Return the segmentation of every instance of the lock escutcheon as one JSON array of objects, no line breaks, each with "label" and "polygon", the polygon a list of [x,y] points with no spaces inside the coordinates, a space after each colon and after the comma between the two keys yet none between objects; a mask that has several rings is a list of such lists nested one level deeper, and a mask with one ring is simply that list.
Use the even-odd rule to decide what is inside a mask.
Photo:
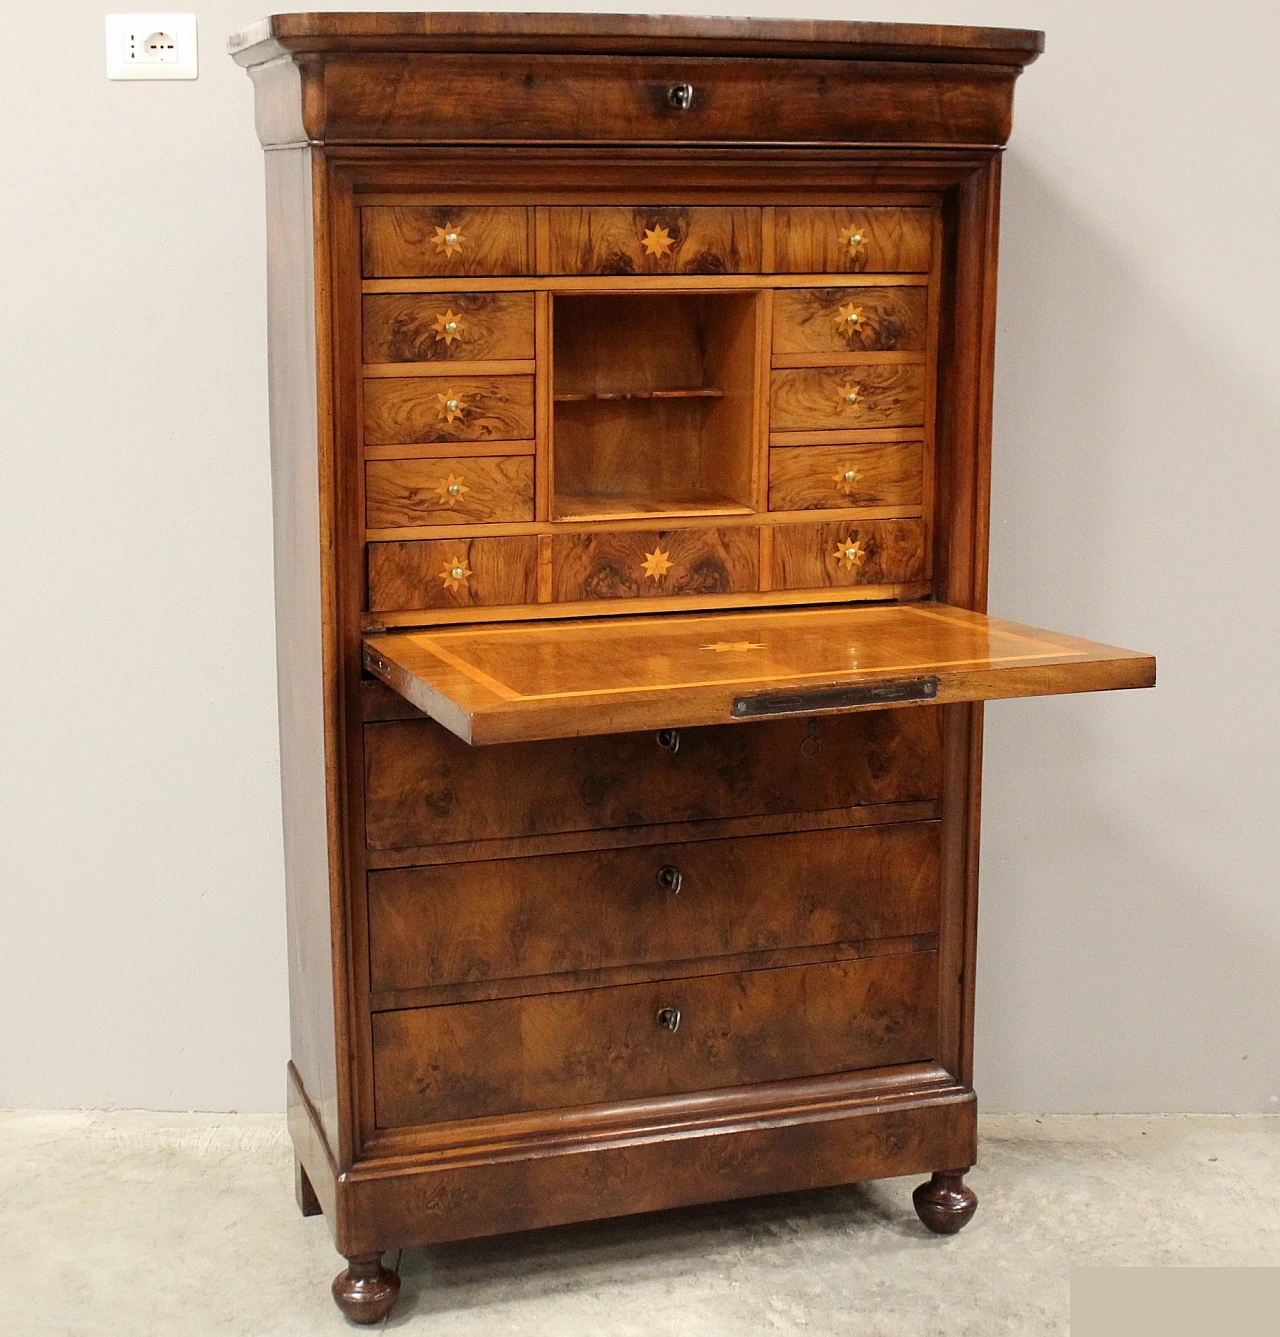
[{"label": "lock escutcheon", "polygon": [[670,87],[668,91],[668,102],[671,107],[677,110],[686,111],[692,107],[694,99],[694,90],[692,85],[687,83],[679,83]]},{"label": "lock escutcheon", "polygon": [[656,1019],[659,1026],[673,1033],[678,1029],[681,1019],[681,1013],[679,1008],[667,1006],[662,1008],[658,1011]]},{"label": "lock escutcheon", "polygon": [[683,880],[682,874],[679,869],[673,866],[665,866],[657,873],[657,882],[660,887],[674,894],[678,894],[682,888]]}]

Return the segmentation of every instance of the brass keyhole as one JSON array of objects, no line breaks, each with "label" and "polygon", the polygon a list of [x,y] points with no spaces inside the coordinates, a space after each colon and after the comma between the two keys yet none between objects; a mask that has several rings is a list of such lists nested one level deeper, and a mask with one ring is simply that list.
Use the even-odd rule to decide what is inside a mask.
[{"label": "brass keyhole", "polygon": [[682,874],[679,869],[673,866],[665,866],[657,873],[657,880],[660,887],[677,895],[681,889],[683,881]]},{"label": "brass keyhole", "polygon": [[680,732],[675,729],[662,729],[657,731],[655,737],[657,745],[673,755],[678,752],[680,744]]},{"label": "brass keyhole", "polygon": [[675,1007],[663,1007],[658,1011],[656,1019],[659,1026],[673,1033],[678,1029],[681,1019],[680,1009]]}]

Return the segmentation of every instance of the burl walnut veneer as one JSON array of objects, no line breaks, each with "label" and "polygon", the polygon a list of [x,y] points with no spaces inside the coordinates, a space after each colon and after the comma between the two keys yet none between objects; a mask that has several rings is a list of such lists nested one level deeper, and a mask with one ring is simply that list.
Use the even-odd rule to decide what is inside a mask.
[{"label": "burl walnut veneer", "polygon": [[389,1249],[906,1172],[925,1174],[914,1204],[931,1231],[958,1231],[976,1204],[962,1177],[977,1155],[971,1072],[982,702],[991,698],[1151,685],[1150,657],[985,617],[998,177],[1017,75],[1042,49],[1038,32],[877,24],[493,14],[297,14],[266,19],[230,42],[253,78],[267,166],[271,402],[281,730],[293,1044],[288,1100],[301,1210],[324,1213],[348,1266],[333,1285],[342,1312],[359,1323],[384,1317],[400,1284],[381,1259]]}]

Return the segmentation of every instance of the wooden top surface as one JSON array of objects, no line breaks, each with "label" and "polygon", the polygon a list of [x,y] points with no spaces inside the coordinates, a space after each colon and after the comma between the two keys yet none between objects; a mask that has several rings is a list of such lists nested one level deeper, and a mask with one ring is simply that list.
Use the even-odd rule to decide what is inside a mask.
[{"label": "wooden top surface", "polygon": [[473,52],[527,52],[647,54],[762,55],[810,58],[970,62],[1026,66],[1044,49],[1044,33],[1033,30],[895,23],[601,14],[433,13],[284,13],[264,18],[228,38],[228,50],[241,64],[254,65],[286,51]]},{"label": "wooden top surface", "polygon": [[[812,713],[928,701],[940,703],[1153,685],[1156,663],[1148,656],[933,603],[637,617],[533,624],[509,624],[391,633],[365,638],[365,666],[417,707],[469,742],[484,743],[721,723],[772,714]],[[881,698],[851,704],[839,689],[876,689]],[[918,694],[894,701],[891,693],[903,684]]]}]

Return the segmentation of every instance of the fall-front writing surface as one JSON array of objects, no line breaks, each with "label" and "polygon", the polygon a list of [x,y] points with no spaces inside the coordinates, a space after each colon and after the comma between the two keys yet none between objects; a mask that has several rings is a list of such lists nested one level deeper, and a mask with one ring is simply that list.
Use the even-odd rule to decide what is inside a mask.
[{"label": "fall-front writing surface", "polygon": [[687,727],[776,715],[923,703],[942,703],[1147,686],[1154,682],[1154,662],[1149,656],[930,602],[887,606],[772,610],[712,615],[666,615],[529,625],[506,624],[387,634],[365,638],[365,666],[426,713],[472,743],[484,743],[678,726]]}]

